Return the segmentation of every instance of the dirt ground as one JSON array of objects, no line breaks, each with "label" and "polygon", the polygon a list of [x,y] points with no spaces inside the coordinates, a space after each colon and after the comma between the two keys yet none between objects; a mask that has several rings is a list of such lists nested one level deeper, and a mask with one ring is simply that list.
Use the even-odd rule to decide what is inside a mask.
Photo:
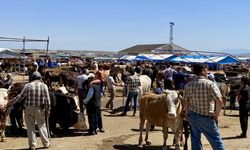
[{"label": "dirt ground", "polygon": [[[60,130],[59,134],[55,137],[51,139],[51,150],[115,150],[113,149],[122,150],[138,150],[139,124],[139,112],[137,112],[136,116],[132,117],[132,111],[128,113],[128,116],[118,116],[122,109],[116,109],[112,113],[106,109],[103,109],[102,113],[103,117],[103,122],[105,133],[98,132],[98,134],[93,136],[84,136],[85,131],[77,131],[71,127],[69,130]],[[241,139],[235,137],[241,133],[239,121],[238,110],[232,110],[234,111],[227,110],[225,116],[221,113],[219,120],[219,128],[226,150],[246,150],[250,149],[249,138]],[[26,135],[24,129],[23,133],[18,136],[7,133],[7,142],[0,142],[0,149],[7,150],[19,150],[28,148],[28,143]],[[145,147],[145,149],[150,150],[161,150],[161,146],[163,141],[161,129],[160,127],[156,127],[155,131],[150,132],[149,138],[153,145]],[[127,100],[121,96],[121,93],[117,93],[118,97],[115,98],[115,108],[118,108],[123,105],[124,100]],[[208,150],[212,149],[209,143],[203,135],[202,138],[202,142],[204,150]],[[167,144],[170,150],[175,148],[172,146],[173,134],[170,134]],[[108,96],[102,98],[102,106],[104,106],[108,100]],[[42,150],[42,146],[40,138],[38,138],[37,148]],[[21,76],[15,77],[15,81],[21,81],[24,79]],[[190,142],[189,138],[189,149],[191,149]],[[248,138],[250,135],[248,132]]]}]

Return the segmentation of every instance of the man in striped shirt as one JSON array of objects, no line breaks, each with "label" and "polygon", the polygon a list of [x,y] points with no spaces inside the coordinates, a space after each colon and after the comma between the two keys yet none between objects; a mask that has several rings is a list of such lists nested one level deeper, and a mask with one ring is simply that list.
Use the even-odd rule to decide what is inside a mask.
[{"label": "man in striped shirt", "polygon": [[201,136],[201,133],[203,133],[210,143],[213,149],[219,150],[223,150],[224,148],[215,120],[217,120],[219,116],[222,104],[222,98],[220,91],[214,82],[210,81],[207,77],[207,65],[203,64],[195,64],[193,67],[193,71],[196,76],[192,81],[185,86],[184,91],[185,108],[190,126],[191,140],[192,149],[201,150],[202,148],[200,140]]},{"label": "man in striped shirt", "polygon": [[36,71],[32,75],[32,81],[24,86],[24,88],[21,93],[17,96],[11,101],[10,101],[8,105],[11,105],[15,103],[24,99],[25,99],[24,105],[25,107],[25,120],[26,122],[28,139],[29,149],[34,150],[36,146],[37,138],[36,140],[36,136],[35,121],[37,124],[39,132],[44,148],[48,148],[50,146],[50,142],[48,136],[48,132],[46,127],[45,114],[49,115],[50,107],[50,100],[48,88],[46,84],[42,82],[40,73]]}]

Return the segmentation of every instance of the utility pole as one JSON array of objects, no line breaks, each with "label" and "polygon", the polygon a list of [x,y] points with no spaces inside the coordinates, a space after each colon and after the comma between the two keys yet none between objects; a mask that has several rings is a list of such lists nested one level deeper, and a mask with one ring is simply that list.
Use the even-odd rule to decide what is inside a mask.
[{"label": "utility pole", "polygon": [[170,26],[170,34],[169,41],[169,45],[172,45],[173,43],[173,30],[174,22],[169,22]]}]

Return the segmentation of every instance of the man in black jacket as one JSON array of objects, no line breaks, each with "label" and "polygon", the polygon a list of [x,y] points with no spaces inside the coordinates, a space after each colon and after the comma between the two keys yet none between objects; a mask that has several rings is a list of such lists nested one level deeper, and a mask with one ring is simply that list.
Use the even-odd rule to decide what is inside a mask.
[{"label": "man in black jacket", "polygon": [[238,93],[240,96],[239,103],[240,109],[239,107],[240,123],[242,132],[240,136],[237,137],[239,138],[247,138],[248,119],[248,111],[249,99],[250,95],[248,95],[249,86],[248,88],[249,81],[248,77],[243,76],[241,79],[241,86],[239,90],[239,93]]},{"label": "man in black jacket", "polygon": [[[97,128],[99,128],[100,132],[104,132],[102,125],[101,109],[101,98],[100,85],[98,84],[94,84],[90,85],[87,95],[87,96],[83,101],[86,106],[87,110],[89,126],[88,135],[92,135],[97,134]],[[88,81],[89,83],[94,80],[95,76],[93,73],[90,73],[88,76]]]}]

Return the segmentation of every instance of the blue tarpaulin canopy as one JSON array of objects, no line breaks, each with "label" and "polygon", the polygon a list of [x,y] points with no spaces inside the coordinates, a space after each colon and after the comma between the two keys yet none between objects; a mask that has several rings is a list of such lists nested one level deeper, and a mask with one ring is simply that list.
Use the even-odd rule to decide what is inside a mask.
[{"label": "blue tarpaulin canopy", "polygon": [[172,62],[176,62],[193,63],[199,63],[216,64],[227,64],[238,63],[239,61],[239,60],[233,57],[229,56],[206,56],[186,55],[184,56],[179,56],[170,60]]}]

